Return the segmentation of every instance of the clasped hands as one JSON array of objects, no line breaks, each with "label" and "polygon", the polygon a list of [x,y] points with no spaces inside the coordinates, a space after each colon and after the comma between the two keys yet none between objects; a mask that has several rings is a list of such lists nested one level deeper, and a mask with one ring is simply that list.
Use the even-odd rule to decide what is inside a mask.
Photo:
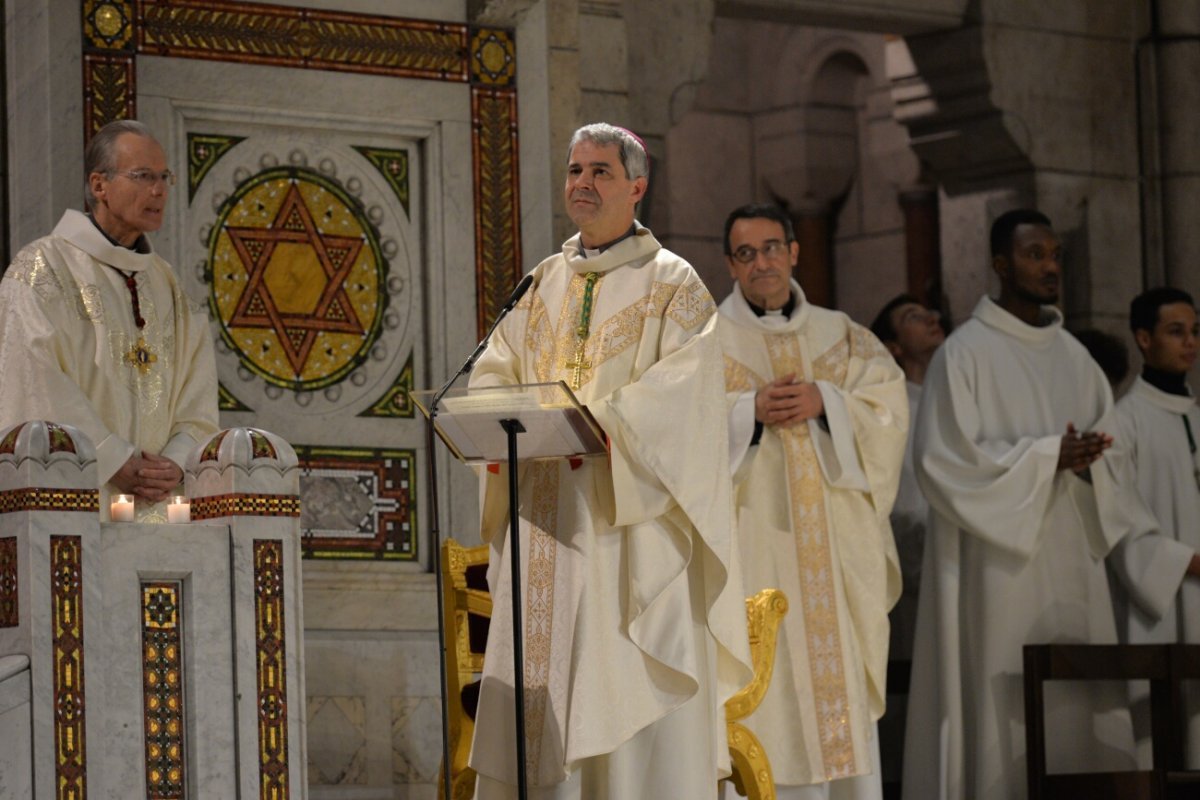
[{"label": "clasped hands", "polygon": [[167,499],[171,491],[183,481],[183,473],[180,467],[171,460],[162,456],[144,452],[135,452],[109,481],[124,493],[133,494],[153,502],[159,502]]},{"label": "clasped hands", "polygon": [[815,383],[797,382],[795,372],[777,379],[761,387],[755,394],[755,419],[764,424],[783,426],[795,425],[820,416],[825,412],[820,390]]},{"label": "clasped hands", "polygon": [[1078,474],[1083,472],[1103,454],[1113,443],[1113,437],[1105,433],[1097,431],[1078,432],[1072,423],[1068,423],[1067,432],[1062,436],[1057,466],[1057,470],[1070,469]]}]

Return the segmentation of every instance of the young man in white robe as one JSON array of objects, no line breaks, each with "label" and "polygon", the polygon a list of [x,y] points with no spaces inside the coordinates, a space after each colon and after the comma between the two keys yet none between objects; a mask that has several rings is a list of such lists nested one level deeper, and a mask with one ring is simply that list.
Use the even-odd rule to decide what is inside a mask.
[{"label": "young man in white robe", "polygon": [[0,281],[0,429],[33,419],[68,424],[80,429],[96,447],[103,519],[108,519],[110,493],[135,494],[135,512],[140,521],[165,521],[165,499],[183,479],[182,466],[192,449],[217,431],[217,380],[207,315],[192,308],[170,266],[151,249],[147,234],[160,228],[174,174],[167,168],[164,150],[145,126],[135,121],[111,122],[92,137],[85,154],[87,214],[67,209],[52,233],[20,250]]},{"label": "young man in white robe", "polygon": [[[1119,439],[1128,443],[1138,491],[1160,525],[1155,534],[1123,540],[1108,558],[1117,579],[1113,584],[1121,641],[1133,644],[1200,643],[1200,459],[1197,454],[1197,442],[1200,437],[1200,410],[1185,379],[1196,359],[1200,327],[1192,297],[1182,290],[1163,286],[1143,293],[1131,302],[1130,326],[1144,362],[1143,371],[1117,405]],[[1150,763],[1149,689],[1139,688],[1134,693],[1134,718],[1141,760]],[[1194,691],[1189,693],[1188,767],[1200,769],[1200,703]]]},{"label": "young man in white robe", "polygon": [[749,595],[768,587],[783,589],[790,607],[780,626],[773,676],[762,704],[743,722],[759,739],[768,754],[779,800],[879,800],[882,796],[876,723],[884,711],[889,610],[900,592],[898,562],[888,517],[897,488],[908,422],[903,373],[876,337],[842,313],[811,305],[791,275],[799,253],[789,218],[778,206],[751,205],[734,210],[725,224],[725,254],[735,286],[719,310],[725,373],[742,574]]},{"label": "young man in white robe", "polygon": [[[716,798],[718,777],[729,770],[723,703],[752,678],[743,591],[736,567],[721,363],[714,302],[691,265],[661,246],[633,217],[647,186],[647,158],[641,142],[625,130],[599,122],[576,131],[569,148],[565,204],[580,233],[535,268],[533,286],[497,330],[471,376],[471,386],[565,381],[601,425],[610,443],[609,459],[528,463],[519,474],[527,776],[533,799]],[[516,797],[517,774],[513,698],[512,630],[501,610],[510,608],[508,477],[504,469],[485,478],[481,536],[492,546],[488,578],[496,614],[490,627],[470,765],[477,771],[479,800]]]},{"label": "young man in white robe", "polygon": [[[923,570],[906,735],[904,797],[922,799],[1019,800],[1027,793],[1022,647],[1034,643],[1114,643],[1117,638],[1103,559],[1122,536],[1153,529],[1153,521],[1134,493],[1120,484],[1123,445],[1107,433],[1115,427],[1110,389],[1103,373],[1078,342],[1063,330],[1059,298],[1061,247],[1047,217],[1033,210],[1016,210],[999,216],[991,231],[992,265],[1002,284],[999,300],[982,297],[970,318],[949,337],[930,363],[915,429],[915,470],[932,510]],[[1106,771],[1134,768],[1132,730],[1123,691],[1116,685],[1051,684],[1046,684],[1047,764],[1050,772]]]},{"label": "young man in white robe", "polygon": [[890,634],[888,655],[889,671],[887,712],[880,721],[882,773],[885,784],[899,783],[903,769],[903,738],[910,678],[921,565],[929,507],[917,483],[913,463],[913,429],[911,422],[917,415],[925,375],[934,354],[946,338],[939,311],[928,308],[911,294],[901,294],[884,305],[871,325],[871,330],[904,371],[910,418],[910,425],[896,499],[891,511],[890,520],[898,554],[902,583],[902,593],[889,614]]}]

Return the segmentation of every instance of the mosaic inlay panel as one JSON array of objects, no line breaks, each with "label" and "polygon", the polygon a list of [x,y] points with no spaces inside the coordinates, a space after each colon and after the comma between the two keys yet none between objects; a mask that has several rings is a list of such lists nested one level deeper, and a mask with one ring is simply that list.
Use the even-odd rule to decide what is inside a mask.
[{"label": "mosaic inlay panel", "polygon": [[196,521],[225,517],[240,516],[290,517],[300,516],[300,500],[292,495],[251,494],[247,493],[232,493],[191,499],[191,518]]},{"label": "mosaic inlay panel", "polygon": [[142,582],[142,654],[145,752],[146,760],[145,768],[147,796],[153,800],[178,800],[185,797],[186,780],[185,763],[185,723],[183,663],[181,650],[183,614],[181,584],[177,581]]},{"label": "mosaic inlay panel", "polygon": [[285,800],[289,795],[287,736],[287,713],[284,594],[283,544],[277,540],[253,540],[256,648],[256,663],[260,784],[260,799],[265,800]]},{"label": "mosaic inlay panel", "polygon": [[301,472],[300,482],[304,508],[301,518],[303,556],[310,558],[365,558],[415,560],[417,556],[416,537],[415,453],[411,450],[340,448],[296,446]]},{"label": "mosaic inlay panel", "polygon": [[17,539],[13,537],[0,538],[0,628],[18,627],[19,623],[19,599]]},{"label": "mosaic inlay panel", "polygon": [[219,0],[139,0],[138,51],[153,55],[237,61],[302,68],[344,71],[451,81],[467,81],[467,27],[461,24],[437,22]]},{"label": "mosaic inlay panel", "polygon": [[511,90],[499,90],[476,87],[472,90],[472,135],[476,216],[477,325],[479,336],[483,336],[521,277],[516,93]]},{"label": "mosaic inlay panel", "polygon": [[[85,0],[83,8],[85,139],[110,120],[136,117],[136,68],[131,50],[151,55],[341,71],[471,83],[475,165],[478,330],[482,336],[498,308],[497,298],[520,276],[519,220],[516,147],[515,43],[511,31],[438,22],[220,0],[138,0],[134,14],[130,0],[110,1]],[[189,159],[189,198],[199,179]],[[385,167],[393,174],[400,164],[395,159]]]},{"label": "mosaic inlay panel", "polygon": [[99,490],[48,489],[44,488],[25,488],[0,491],[0,513],[12,513],[26,511],[64,511],[99,512]]},{"label": "mosaic inlay panel", "polygon": [[300,391],[318,389],[338,382],[366,359],[380,332],[384,308],[381,287],[388,275],[377,231],[343,187],[315,171],[291,167],[267,169],[243,183],[220,209],[209,247],[212,276],[210,304],[222,326],[222,339],[239,355],[242,365],[272,384]]},{"label": "mosaic inlay panel", "polygon": [[55,795],[57,800],[86,800],[86,788],[83,595],[82,586],[82,545],[80,536],[50,536],[51,620],[52,630],[54,719]]}]

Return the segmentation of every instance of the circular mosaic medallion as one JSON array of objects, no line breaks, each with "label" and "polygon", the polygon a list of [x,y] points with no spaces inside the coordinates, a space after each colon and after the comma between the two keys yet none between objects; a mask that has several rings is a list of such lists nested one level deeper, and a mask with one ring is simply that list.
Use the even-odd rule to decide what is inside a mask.
[{"label": "circular mosaic medallion", "polygon": [[380,249],[378,234],[357,203],[334,180],[302,167],[279,167],[264,170],[245,180],[221,206],[209,242],[209,261],[212,271],[210,300],[226,343],[237,352],[243,365],[270,383],[295,390],[316,389],[339,382],[365,360],[380,331],[386,300],[387,263]]}]

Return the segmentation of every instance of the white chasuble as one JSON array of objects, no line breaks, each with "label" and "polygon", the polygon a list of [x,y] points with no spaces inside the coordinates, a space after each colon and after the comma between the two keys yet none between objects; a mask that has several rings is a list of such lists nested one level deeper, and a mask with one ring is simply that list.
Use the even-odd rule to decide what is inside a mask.
[{"label": "white chasuble", "polygon": [[[797,302],[790,318],[755,317],[737,286],[720,307],[726,386],[732,417],[735,494],[740,555],[747,593],[770,587],[783,589],[790,607],[782,622],[773,677],[763,704],[744,722],[764,743],[777,785],[815,784],[872,773],[875,721],[883,714],[889,629],[887,614],[900,592],[898,561],[888,517],[896,493],[909,423],[904,374],[873,334],[843,314],[808,304],[798,284],[791,288]],[[792,426],[766,426],[756,447],[749,444],[754,424],[753,393],[764,384],[790,374],[819,386],[825,409],[823,420]],[[880,796],[878,774],[868,781],[873,790],[855,796]]]},{"label": "white chasuble", "polygon": [[[639,226],[636,233],[599,254],[586,258],[577,236],[534,270],[534,285],[497,331],[470,378],[472,387],[567,380],[611,440],[609,458],[524,465],[519,476],[527,768],[531,787],[552,787],[565,781],[584,761],[611,753],[686,704],[699,704],[699,722],[682,732],[690,757],[648,767],[654,778],[683,797],[715,796],[718,767],[728,765],[722,704],[751,678],[743,592],[735,560],[720,354],[712,298],[692,268]],[[488,640],[471,765],[482,776],[480,797],[491,782],[516,783],[510,602],[507,470],[499,474],[485,476],[481,531],[492,552],[488,577],[495,610]],[[620,797],[611,787],[604,796]]]},{"label": "white chasuble", "polygon": [[[1200,645],[1200,580],[1185,575],[1191,558],[1200,548],[1200,458],[1192,446],[1200,440],[1200,410],[1194,397],[1166,393],[1139,377],[1117,405],[1119,436],[1129,449],[1138,491],[1158,522],[1158,529],[1145,536],[1124,538],[1108,558],[1114,575],[1114,604],[1118,611],[1117,622],[1122,641],[1134,644],[1186,643]],[[1189,687],[1188,767],[1200,769],[1200,697]],[[1149,753],[1149,692],[1143,687],[1134,693],[1139,749]]]},{"label": "white chasuble", "polygon": [[[207,315],[191,308],[168,264],[152,252],[139,252],[112,244],[83,213],[68,210],[50,235],[27,245],[17,254],[0,283],[0,368],[4,369],[0,393],[0,428],[36,418],[74,425],[91,439],[97,450],[102,519],[109,519],[109,479],[136,451],[163,455],[182,467],[192,449],[217,431],[217,378]],[[155,506],[138,499],[136,506],[139,521],[165,521],[164,504]],[[137,328],[125,275],[134,276],[144,328]]]},{"label": "white chasuble", "polygon": [[[1109,383],[1083,347],[1064,330],[1058,309],[1044,307],[1044,326],[1028,326],[984,296],[968,321],[953,333],[935,355],[927,373],[915,431],[915,471],[932,509],[926,542],[905,742],[904,789],[905,797],[1004,800],[1026,797],[1026,776],[1022,646],[1040,643],[1114,643],[1117,637],[1103,558],[1121,538],[1154,527],[1133,490],[1119,481],[1128,458],[1119,439],[1083,476],[1057,468],[1061,439],[1068,426],[1117,434]],[[1050,772],[1132,769],[1133,742],[1126,698],[1117,684],[1047,683],[1045,688],[1047,761]]]}]

